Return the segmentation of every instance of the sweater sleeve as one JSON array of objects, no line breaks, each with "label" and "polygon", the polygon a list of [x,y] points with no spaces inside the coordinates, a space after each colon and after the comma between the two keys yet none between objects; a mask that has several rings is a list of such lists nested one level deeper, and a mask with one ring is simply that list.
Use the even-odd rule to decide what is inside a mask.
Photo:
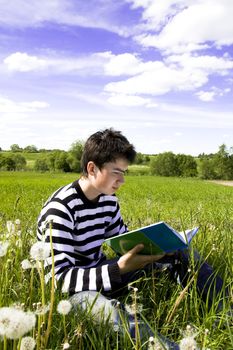
[{"label": "sweater sleeve", "polygon": [[[110,291],[115,289],[121,281],[120,271],[116,261],[108,261],[108,263],[98,266],[89,268],[85,268],[85,258],[83,258],[83,266],[77,266],[75,256],[78,254],[75,252],[73,239],[74,221],[72,215],[67,207],[61,203],[57,202],[55,203],[49,202],[42,211],[38,221],[38,227],[37,234],[38,240],[50,241],[50,234],[52,238],[54,256],[55,274],[55,278],[62,289],[62,292],[72,294],[78,292],[87,290],[98,291]],[[45,262],[46,283],[48,282],[52,276],[52,257],[50,256]]]}]

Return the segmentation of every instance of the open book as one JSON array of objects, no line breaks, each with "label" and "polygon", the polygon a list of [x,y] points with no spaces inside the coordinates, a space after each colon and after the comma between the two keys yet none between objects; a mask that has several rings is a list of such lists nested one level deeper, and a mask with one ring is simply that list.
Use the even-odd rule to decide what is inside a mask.
[{"label": "open book", "polygon": [[188,247],[192,239],[197,232],[198,231],[198,227],[182,232],[178,232],[166,223],[162,221],[148,226],[143,227],[139,229],[135,230],[110,238],[106,239],[105,242],[116,252],[122,255],[124,254],[138,244],[143,242],[144,248],[139,254],[153,254],[153,255],[172,252],[185,249]]}]

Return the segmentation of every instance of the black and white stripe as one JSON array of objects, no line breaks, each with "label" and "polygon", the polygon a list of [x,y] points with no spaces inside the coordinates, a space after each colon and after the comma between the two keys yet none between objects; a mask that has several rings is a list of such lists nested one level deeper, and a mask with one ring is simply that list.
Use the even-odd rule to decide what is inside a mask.
[{"label": "black and white stripe", "polygon": [[[38,229],[37,234],[38,240],[50,241],[50,230],[49,225],[52,225],[52,238],[55,261],[55,275],[56,279],[62,281],[62,291],[70,294],[85,290],[101,290],[108,291],[113,289],[121,280],[119,269],[117,263],[107,264],[103,264],[106,259],[101,249],[102,244],[105,238],[126,232],[127,229],[123,222],[120,212],[118,201],[115,195],[101,195],[96,203],[89,201],[83,193],[77,181],[58,189],[48,200],[41,211],[38,221]],[[46,280],[51,279],[51,269],[52,261],[50,256],[45,263]]]}]

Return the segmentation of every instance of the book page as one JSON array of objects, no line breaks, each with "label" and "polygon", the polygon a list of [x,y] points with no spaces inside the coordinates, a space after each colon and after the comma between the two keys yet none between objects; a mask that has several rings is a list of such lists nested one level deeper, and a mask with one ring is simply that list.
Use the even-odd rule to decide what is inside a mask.
[{"label": "book page", "polygon": [[188,244],[190,243],[193,237],[194,237],[198,230],[198,227],[194,227],[196,228],[190,229],[192,230],[188,229],[182,232],[179,232],[179,234],[182,238],[183,241]]}]

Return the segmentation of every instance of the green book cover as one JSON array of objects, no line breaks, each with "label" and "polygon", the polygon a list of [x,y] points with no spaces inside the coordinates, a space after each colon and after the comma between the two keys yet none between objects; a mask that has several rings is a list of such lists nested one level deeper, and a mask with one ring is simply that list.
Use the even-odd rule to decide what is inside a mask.
[{"label": "green book cover", "polygon": [[171,227],[165,222],[162,221],[157,223],[135,230],[110,238],[106,239],[105,242],[116,252],[122,255],[124,254],[138,244],[142,243],[144,245],[144,249],[139,254],[147,254],[160,255],[158,254],[173,252],[177,250],[182,250],[187,248],[192,239],[199,229],[196,227],[190,230],[187,230],[183,232],[178,232]]}]

